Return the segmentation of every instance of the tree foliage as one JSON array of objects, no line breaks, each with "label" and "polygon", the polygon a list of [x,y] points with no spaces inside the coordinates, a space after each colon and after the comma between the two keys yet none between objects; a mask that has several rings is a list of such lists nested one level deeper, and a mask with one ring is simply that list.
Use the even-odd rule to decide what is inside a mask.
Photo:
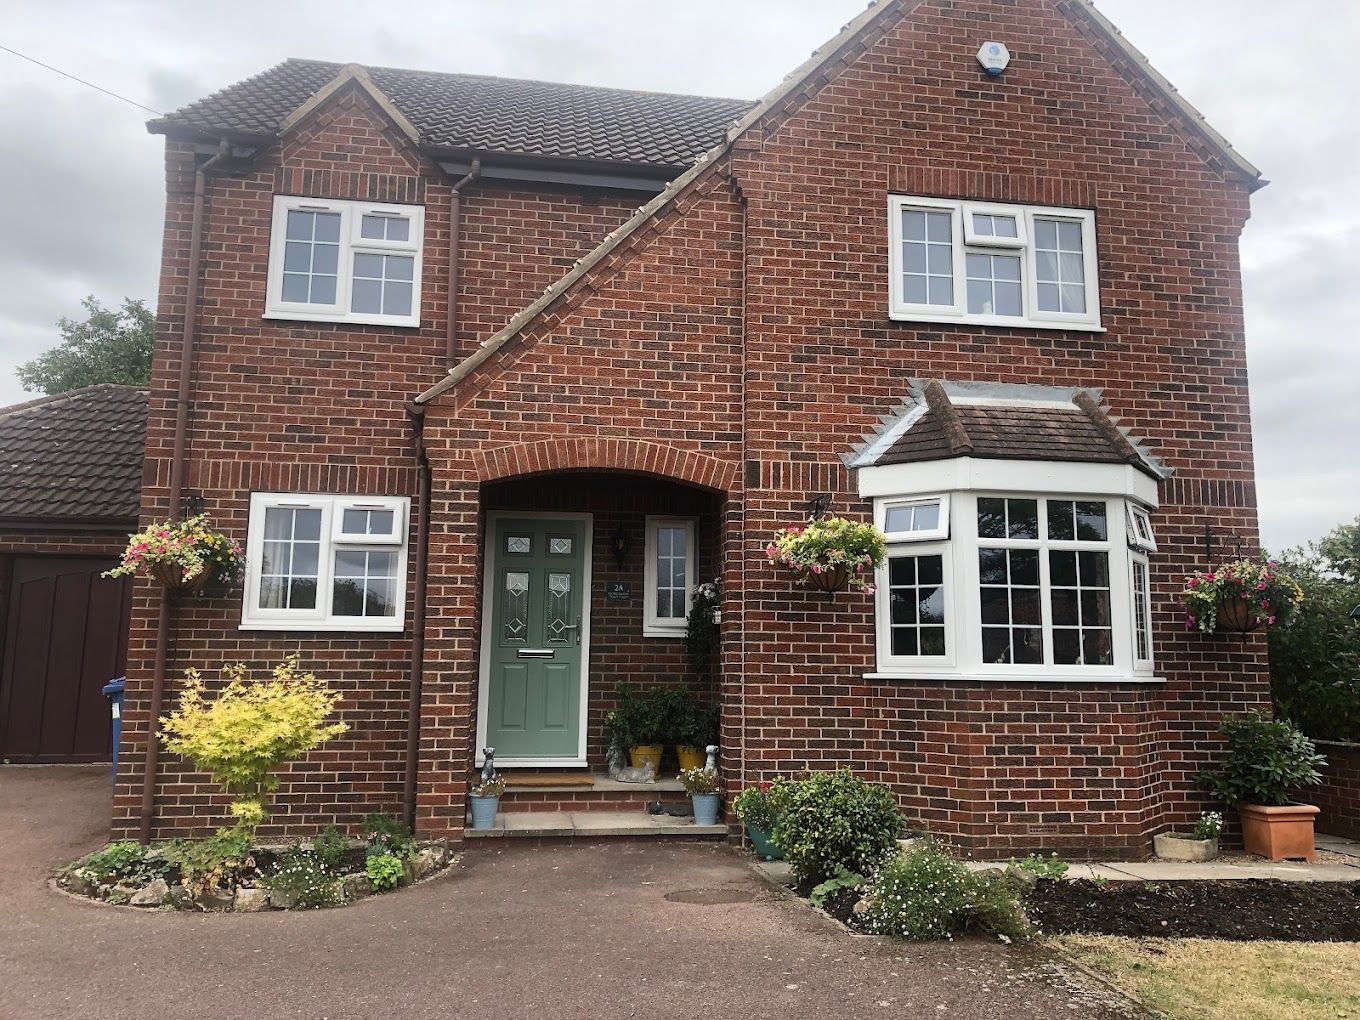
[{"label": "tree foliage", "polygon": [[1281,554],[1280,564],[1301,587],[1305,595],[1296,616],[1287,627],[1273,628],[1269,634],[1270,667],[1274,700],[1279,714],[1291,719],[1313,738],[1360,741],[1360,624],[1350,618],[1351,609],[1360,604],[1360,516],[1353,523],[1340,525],[1320,541]]},{"label": "tree foliage", "polygon": [[38,357],[17,367],[18,378],[26,390],[50,395],[97,384],[110,383],[144,386],[149,382],[154,341],[155,317],[142,300],[124,299],[120,309],[106,309],[91,295],[81,302],[87,314],[83,321],[62,317],[56,324],[62,341]]}]

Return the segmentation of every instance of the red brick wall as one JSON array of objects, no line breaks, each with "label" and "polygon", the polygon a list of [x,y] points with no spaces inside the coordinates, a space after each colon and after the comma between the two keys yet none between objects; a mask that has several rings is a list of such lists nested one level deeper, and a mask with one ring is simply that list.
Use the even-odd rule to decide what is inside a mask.
[{"label": "red brick wall", "polygon": [[[494,449],[544,432],[640,440],[717,456],[734,468],[723,542],[729,601],[724,618],[729,777],[739,783],[794,769],[849,763],[894,785],[909,813],[981,855],[1006,855],[1022,847],[1059,846],[1091,853],[1145,854],[1150,832],[1206,807],[1193,779],[1213,751],[1220,714],[1267,701],[1263,643],[1186,634],[1175,599],[1185,573],[1199,565],[1205,524],[1257,545],[1237,240],[1248,213],[1247,187],[1224,177],[1146,101],[1147,84],[1094,48],[1079,11],[1038,0],[948,3],[922,2],[910,20],[863,34],[814,86],[746,136],[732,155],[500,353],[430,410],[436,471],[435,558],[447,567],[435,629],[444,670],[425,729],[460,746],[453,720],[471,680],[456,664],[470,653],[473,610],[457,593],[475,569],[475,551],[464,539],[477,505],[464,451]],[[869,515],[839,457],[902,398],[912,377],[1094,387],[1175,471],[1156,521],[1162,546],[1153,563],[1159,684],[1010,684],[865,681],[874,666],[871,604],[861,597],[821,598],[794,590],[759,554],[771,530],[799,518],[809,493],[832,492],[834,512]],[[886,318],[886,205],[889,192],[1095,207],[1098,220],[1103,334],[900,323]],[[1002,79],[985,79],[972,56],[982,38],[1004,38],[1018,58]],[[427,774],[427,823],[437,826],[462,810],[439,793],[440,772]]]},{"label": "red brick wall", "polygon": [[1300,799],[1316,805],[1322,810],[1316,824],[1318,832],[1360,840],[1360,744],[1325,741],[1316,741],[1319,751],[1327,757],[1328,765],[1322,769],[1323,781],[1320,786],[1307,789],[1300,793]]}]

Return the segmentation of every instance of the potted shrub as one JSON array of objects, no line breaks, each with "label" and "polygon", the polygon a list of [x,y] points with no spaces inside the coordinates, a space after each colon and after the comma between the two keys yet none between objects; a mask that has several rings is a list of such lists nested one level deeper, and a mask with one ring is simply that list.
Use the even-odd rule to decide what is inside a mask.
[{"label": "potted shrub", "polygon": [[1156,856],[1164,860],[1193,862],[1213,860],[1219,854],[1219,840],[1223,827],[1223,816],[1217,812],[1204,812],[1191,832],[1170,831],[1153,836]]},{"label": "potted shrub", "polygon": [[682,771],[678,777],[691,797],[696,825],[717,825],[720,804],[719,783],[716,771],[708,771],[703,766]]},{"label": "potted shrub", "polygon": [[827,517],[811,521],[804,527],[791,527],[779,530],[765,549],[769,560],[794,572],[800,585],[810,586],[830,595],[848,589],[870,595],[874,593],[875,568],[883,563],[886,547],[883,533],[872,525],[837,517]]},{"label": "potted shrub", "polygon": [[243,555],[240,545],[228,536],[209,527],[206,514],[198,514],[180,521],[158,522],[130,536],[120,564],[103,574],[106,578],[141,574],[153,577],[169,591],[197,591],[209,585],[224,594],[241,578]]},{"label": "potted shrub", "polygon": [[1275,562],[1240,559],[1225,564],[1207,573],[1196,574],[1189,578],[1183,596],[1187,627],[1206,633],[1246,633],[1285,622],[1292,616],[1302,597],[1302,590],[1290,577],[1277,571]]},{"label": "potted shrub", "polygon": [[1201,773],[1200,783],[1225,804],[1238,808],[1242,824],[1244,845],[1248,852],[1276,860],[1301,857],[1311,861],[1314,856],[1314,821],[1319,808],[1290,801],[1294,790],[1321,781],[1317,768],[1327,763],[1309,739],[1287,721],[1272,719],[1258,712],[1224,720],[1220,727],[1226,739],[1226,752],[1217,769]]},{"label": "potted shrub", "polygon": [[676,717],[673,735],[676,742],[675,748],[679,769],[683,771],[704,766],[706,759],[704,747],[718,743],[718,711],[716,706],[704,706],[691,694],[684,692],[683,702]]},{"label": "potted shrub", "polygon": [[773,833],[782,811],[791,783],[782,777],[777,777],[772,781],[765,781],[744,790],[735,798],[733,806],[738,816],[745,825],[756,853],[766,861],[783,860],[783,852],[773,839]]},{"label": "potted shrub", "polygon": [[497,775],[489,779],[480,780],[471,786],[469,798],[472,817],[472,828],[479,830],[493,829],[500,796],[504,793],[505,781],[502,776]]},{"label": "potted shrub", "polygon": [[669,715],[674,696],[666,689],[657,687],[645,693],[636,693],[630,685],[620,685],[617,692],[618,705],[605,716],[605,730],[614,746],[628,753],[632,768],[643,768],[647,760],[651,760],[655,770],[659,775],[664,742],[669,735]]}]

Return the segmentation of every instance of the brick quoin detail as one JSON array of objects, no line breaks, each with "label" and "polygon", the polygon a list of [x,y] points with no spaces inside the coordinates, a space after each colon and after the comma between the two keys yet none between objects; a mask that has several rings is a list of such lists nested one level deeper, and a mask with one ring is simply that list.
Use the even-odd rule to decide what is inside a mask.
[{"label": "brick quoin detail", "polygon": [[476,478],[482,482],[522,475],[578,469],[630,471],[670,478],[708,489],[724,491],[734,487],[737,465],[698,453],[636,440],[612,439],[556,439],[477,451],[472,455]]}]

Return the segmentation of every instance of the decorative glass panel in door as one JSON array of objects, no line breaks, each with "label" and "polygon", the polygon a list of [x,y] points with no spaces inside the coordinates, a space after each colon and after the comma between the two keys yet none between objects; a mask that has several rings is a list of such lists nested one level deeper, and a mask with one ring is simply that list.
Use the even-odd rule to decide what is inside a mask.
[{"label": "decorative glass panel in door", "polygon": [[574,760],[580,756],[581,717],[580,710],[584,662],[582,646],[585,584],[585,521],[557,518],[506,517],[496,520],[491,543],[491,600],[483,640],[489,643],[486,743],[495,747],[498,761],[523,759]]}]

